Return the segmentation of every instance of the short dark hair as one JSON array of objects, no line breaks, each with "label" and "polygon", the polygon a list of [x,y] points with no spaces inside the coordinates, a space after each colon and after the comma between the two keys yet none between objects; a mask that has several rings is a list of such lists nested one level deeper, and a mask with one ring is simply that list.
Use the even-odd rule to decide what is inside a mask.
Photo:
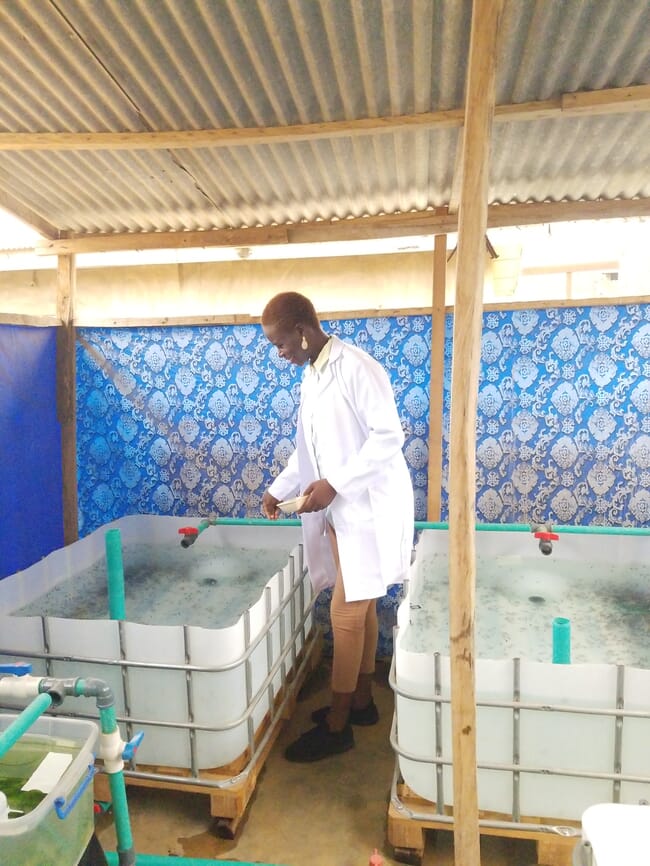
[{"label": "short dark hair", "polygon": [[298,292],[283,292],[274,296],[266,305],[262,314],[262,325],[273,324],[281,330],[288,332],[300,324],[318,328],[320,324],[314,305],[308,298]]}]

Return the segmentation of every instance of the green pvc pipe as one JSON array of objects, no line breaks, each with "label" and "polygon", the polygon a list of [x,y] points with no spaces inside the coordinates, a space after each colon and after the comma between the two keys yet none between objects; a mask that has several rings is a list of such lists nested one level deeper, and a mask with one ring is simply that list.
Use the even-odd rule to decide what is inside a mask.
[{"label": "green pvc pipe", "polygon": [[49,693],[42,693],[35,697],[31,702],[0,735],[0,758],[4,756],[9,749],[21,738],[37,718],[38,718],[52,705],[52,699]]},{"label": "green pvc pipe", "polygon": [[[162,855],[136,854],[136,866],[214,866],[216,861],[213,859],[203,859],[189,858],[169,857]],[[109,866],[119,866],[118,854],[109,851],[104,853],[106,860]],[[240,861],[227,861],[219,859],[218,862],[222,866],[253,866]]]},{"label": "green pvc pipe", "polygon": [[122,554],[121,535],[119,529],[115,528],[107,531],[105,535],[105,540],[108,586],[109,617],[113,620],[126,620],[125,603],[124,574]]},{"label": "green pvc pipe", "polygon": [[211,520],[201,520],[197,528],[200,533],[209,526],[216,525],[255,526],[302,526],[301,520],[297,519],[282,518],[277,520],[270,520],[266,518],[248,518],[226,517],[221,517]]},{"label": "green pvc pipe", "polygon": [[[559,534],[611,535],[636,536],[650,536],[650,529],[638,527],[622,527],[553,525],[552,532]],[[477,523],[475,527],[476,531],[511,532],[517,532],[532,533],[531,524],[487,524]],[[419,530],[427,529],[442,530],[449,530],[449,523],[442,522],[415,521],[415,528]],[[544,531],[543,524],[539,531]]]},{"label": "green pvc pipe", "polygon": [[123,771],[117,773],[109,774],[109,782],[112,807],[114,817],[117,842],[118,854],[130,854],[133,850],[133,840],[130,822]]},{"label": "green pvc pipe", "polygon": [[103,734],[112,734],[117,728],[117,724],[114,705],[106,707],[101,707],[99,714],[101,730]]},{"label": "green pvc pipe", "polygon": [[[621,535],[636,536],[650,536],[650,529],[639,527],[553,525],[552,532],[559,534]],[[248,518],[220,517],[214,520],[202,520],[198,527],[199,533],[211,525],[274,526],[299,526],[303,524],[300,519],[288,519],[271,520],[264,518]],[[491,524],[477,523],[475,527],[476,531],[513,532],[532,533],[531,525],[526,523],[508,523]],[[449,530],[449,522],[414,521],[414,525],[417,530],[431,529],[438,530]],[[544,531],[543,524],[540,531]]]},{"label": "green pvc pipe", "polygon": [[[634,536],[650,536],[650,529],[639,527],[553,525],[552,532],[559,534],[613,535]],[[292,518],[273,520],[262,518],[220,517],[212,520],[202,519],[198,526],[199,534],[209,526],[216,525],[255,526],[302,526],[301,520]],[[526,523],[508,523],[491,524],[477,523],[475,527],[476,531],[499,532],[515,532],[532,533],[531,525]],[[449,530],[449,522],[414,521],[415,530]],[[543,524],[540,531],[544,531]]]},{"label": "green pvc pipe", "polygon": [[570,620],[564,617],[557,617],[553,619],[553,648],[552,661],[556,664],[570,664],[571,660],[571,627]]},{"label": "green pvc pipe", "polygon": [[[133,863],[133,839],[129,815],[126,793],[126,787],[123,770],[119,769],[116,773],[108,773],[110,792],[114,818],[117,843],[118,855],[122,855],[117,862],[121,864],[125,862]],[[113,734],[118,728],[114,704],[99,709],[100,726],[103,734]]]}]

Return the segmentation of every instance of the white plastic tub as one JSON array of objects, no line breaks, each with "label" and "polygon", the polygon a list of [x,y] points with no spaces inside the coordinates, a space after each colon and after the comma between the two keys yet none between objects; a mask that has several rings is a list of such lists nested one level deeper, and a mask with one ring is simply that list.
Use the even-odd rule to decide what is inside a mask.
[{"label": "white plastic tub", "polygon": [[[4,866],[43,866],[50,863],[60,866],[76,866],[88,844],[94,828],[93,787],[90,781],[94,759],[93,751],[97,737],[97,728],[93,722],[44,717],[36,720],[25,735],[0,759],[0,776],[26,782],[38,765],[51,751],[72,756],[72,761],[54,787],[34,809],[21,816],[11,816],[5,820],[0,820],[0,863]],[[4,713],[0,718],[0,731],[6,730],[16,717]],[[59,797],[64,800],[58,814],[54,806]]]},{"label": "white plastic tub", "polygon": [[[250,748],[261,723],[271,714],[313,631],[311,586],[303,563],[300,526],[219,525],[205,529],[191,547],[181,552],[189,566],[195,557],[236,548],[257,551],[277,551],[284,565],[262,583],[255,601],[232,624],[218,629],[194,625],[159,625],[128,621],[118,622],[107,618],[75,619],[58,616],[15,616],[7,612],[18,610],[91,565],[105,560],[105,532],[119,527],[124,552],[132,545],[155,545],[159,551],[180,551],[179,528],[193,523],[192,519],[154,516],[131,516],[112,523],[64,549],[56,551],[35,565],[0,582],[0,658],[32,661],[34,674],[67,677],[98,677],[109,683],[115,693],[117,721],[126,721],[128,736],[142,729],[146,734],[136,756],[140,764],[197,770],[224,767]],[[98,716],[94,699],[78,698],[65,712]],[[218,599],[220,590],[218,563],[212,580],[205,578],[205,592]],[[160,594],[170,594],[182,611],[183,591],[160,587]],[[123,571],[128,572],[126,556]]]},{"label": "white plastic tub", "polygon": [[[591,804],[607,802],[635,803],[650,797],[650,638],[649,536],[563,534],[549,557],[542,556],[531,533],[481,531],[476,533],[477,557],[476,645],[477,741],[479,809],[509,815],[578,820]],[[395,653],[396,724],[393,739],[402,778],[415,793],[441,808],[453,804],[448,620],[447,531],[426,529],[419,540],[405,598],[399,606]],[[572,664],[552,664],[552,621],[555,616],[569,616],[572,627]]]}]

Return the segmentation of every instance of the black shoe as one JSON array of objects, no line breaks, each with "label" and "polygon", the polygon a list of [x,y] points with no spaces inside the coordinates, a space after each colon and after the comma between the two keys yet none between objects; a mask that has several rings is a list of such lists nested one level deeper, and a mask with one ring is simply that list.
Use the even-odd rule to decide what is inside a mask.
[{"label": "black shoe", "polygon": [[[349,723],[353,725],[362,726],[371,726],[376,724],[379,720],[379,713],[372,697],[369,703],[363,709],[351,709],[349,716]],[[312,712],[311,717],[315,723],[320,724],[324,722],[330,710],[330,706],[324,706]]]},{"label": "black shoe", "polygon": [[339,732],[331,732],[324,722],[308,731],[287,747],[285,751],[285,757],[289,762],[306,763],[314,762],[333,755],[342,753],[354,747],[354,739],[352,727],[348,724]]}]

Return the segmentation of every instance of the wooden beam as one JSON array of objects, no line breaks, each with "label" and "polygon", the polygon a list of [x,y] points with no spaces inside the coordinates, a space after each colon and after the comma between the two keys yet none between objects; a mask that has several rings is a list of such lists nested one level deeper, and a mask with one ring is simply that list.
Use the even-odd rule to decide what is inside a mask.
[{"label": "wooden beam", "polygon": [[390,117],[369,118],[302,124],[280,127],[230,128],[223,129],[72,133],[64,132],[20,133],[0,133],[0,151],[54,151],[195,149],[278,144],[363,135],[370,135],[431,127],[444,128],[460,126],[464,120],[461,108],[443,111]]},{"label": "wooden beam", "polygon": [[618,271],[621,262],[613,260],[607,261],[566,264],[559,263],[550,265],[534,266],[525,267],[521,269],[521,275],[545,275],[572,272],[609,271]]},{"label": "wooden beam", "polygon": [[[0,151],[88,151],[169,150],[230,147],[300,142],[311,140],[383,134],[422,129],[443,129],[463,126],[464,109],[450,109],[441,111],[375,118],[363,118],[293,125],[282,127],[265,127],[189,130],[107,132],[60,132],[0,133]],[[497,106],[494,115],[494,121],[508,123],[591,115],[645,111],[650,110],[650,84],[632,87],[580,93],[570,93],[548,100]]]},{"label": "wooden beam", "polygon": [[[326,242],[406,236],[445,234],[458,231],[458,215],[431,211],[427,211],[275,226],[232,229],[216,229],[200,231],[73,235],[64,239],[42,241],[34,250],[40,255],[140,250],[254,246],[270,244],[288,244]],[[488,208],[488,228],[556,222],[650,216],[650,202],[650,198],[568,202],[521,203],[493,205]]]},{"label": "wooden beam", "polygon": [[650,215],[650,198],[637,198],[628,200],[620,199],[612,200],[551,202],[493,205],[488,208],[488,228],[492,228],[519,225],[530,225],[554,222],[640,217]]},{"label": "wooden beam", "polygon": [[78,539],[78,508],[76,442],[76,350],[75,343],[76,329],[74,325],[74,305],[76,286],[76,275],[74,255],[59,256],[58,270],[57,314],[60,318],[61,324],[57,331],[57,413],[61,428],[62,466],[62,487],[64,544],[70,544]]},{"label": "wooden beam", "polygon": [[475,610],[475,562],[476,423],[482,323],[482,300],[485,260],[489,156],[494,103],[496,54],[498,26],[503,0],[473,0],[466,98],[466,124],[463,149],[462,184],[460,200],[457,280],[454,321],[451,406],[449,515],[449,603],[453,771],[454,859],[456,866],[480,866],[480,847],[476,757],[475,651],[474,634]]},{"label": "wooden beam", "polygon": [[444,346],[446,310],[445,305],[447,257],[447,235],[436,235],[434,243],[431,346],[429,402],[428,480],[427,499],[427,520],[436,522],[441,520],[441,503],[443,448],[442,423],[444,407]]},{"label": "wooden beam", "polygon": [[130,250],[183,249],[219,246],[224,247],[281,244],[287,243],[287,228],[282,226],[269,226],[238,229],[224,229],[200,231],[123,233],[71,237],[41,242],[34,248],[38,255],[62,255],[85,252],[112,252]]},{"label": "wooden beam", "polygon": [[62,325],[68,325],[73,321],[74,315],[74,307],[76,284],[76,277],[75,260],[74,255],[62,255],[58,257],[57,268],[57,315]]},{"label": "wooden beam", "polygon": [[464,128],[462,128],[459,133],[456,147],[454,165],[448,208],[448,213],[457,215],[458,214],[460,194],[462,186],[462,163],[464,144]]},{"label": "wooden beam", "polygon": [[648,111],[650,107],[650,85],[641,85],[625,88],[608,89],[597,91],[576,92],[564,94],[561,98],[561,110],[566,116],[587,115],[597,115],[617,113],[625,113],[641,111]]},{"label": "wooden beam", "polygon": [[0,325],[20,325],[32,327],[55,327],[61,322],[54,316],[45,315],[43,316],[27,314],[13,313],[0,313]]}]

